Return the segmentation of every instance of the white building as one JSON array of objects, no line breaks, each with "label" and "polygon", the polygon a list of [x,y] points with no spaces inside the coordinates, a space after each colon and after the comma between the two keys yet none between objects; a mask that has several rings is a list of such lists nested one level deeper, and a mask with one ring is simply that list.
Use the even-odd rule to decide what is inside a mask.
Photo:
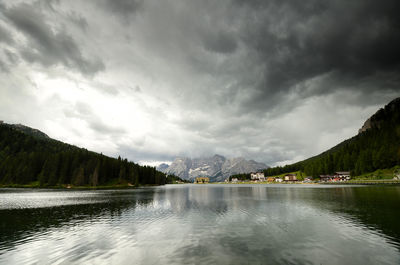
[{"label": "white building", "polygon": [[256,173],[251,173],[251,180],[260,181],[265,181],[265,177],[263,172],[258,172]]},{"label": "white building", "polygon": [[350,172],[336,172],[335,174],[335,178],[338,178],[340,182],[341,181],[345,181],[350,180]]}]

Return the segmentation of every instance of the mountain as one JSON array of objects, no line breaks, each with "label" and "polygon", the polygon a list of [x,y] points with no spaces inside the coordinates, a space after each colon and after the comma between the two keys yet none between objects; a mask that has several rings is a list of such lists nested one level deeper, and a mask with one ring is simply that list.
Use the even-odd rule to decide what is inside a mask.
[{"label": "mountain", "polygon": [[260,163],[253,160],[245,160],[244,158],[240,157],[238,158],[227,159],[222,168],[222,174],[225,180],[225,178],[235,174],[237,174],[255,172],[268,168],[268,166],[263,163]]},{"label": "mountain", "polygon": [[400,164],[400,98],[396,98],[369,118],[361,127],[357,135],[316,156],[310,158],[293,164],[282,167],[276,167],[265,170],[266,175],[276,175],[300,170],[315,177],[326,174],[331,174],[337,171],[350,171],[352,176],[357,176],[380,169],[390,168]]},{"label": "mountain", "polygon": [[165,167],[163,164],[158,167],[158,169],[167,174],[173,174],[180,177],[180,178],[193,181],[196,177],[203,176],[210,177],[210,181],[222,181],[234,174],[253,172],[268,168],[268,166],[262,163],[259,163],[253,160],[247,160],[243,158],[238,158],[228,159],[220,155],[216,155],[206,158],[198,158],[192,159],[184,157],[176,158],[169,167]]},{"label": "mountain", "polygon": [[42,139],[50,139],[50,137],[48,135],[37,129],[32,128],[21,124],[9,124],[9,126],[21,132],[34,137]]},{"label": "mountain", "polygon": [[50,187],[70,185],[75,186],[134,186],[152,184],[164,184],[167,176],[153,167],[141,166],[126,159],[113,158],[55,140],[50,138],[44,133],[40,131],[20,124],[16,125],[8,124],[0,122],[0,186],[23,185],[31,185],[45,187]]},{"label": "mountain", "polygon": [[168,164],[163,163],[156,167],[157,170],[162,172],[166,170],[169,166]]},{"label": "mountain", "polygon": [[367,120],[359,130],[359,134],[360,134],[370,129],[380,129],[381,127],[388,119],[395,122],[398,121],[396,117],[399,113],[398,112],[400,108],[400,98],[396,98],[388,104],[382,109],[379,110]]}]

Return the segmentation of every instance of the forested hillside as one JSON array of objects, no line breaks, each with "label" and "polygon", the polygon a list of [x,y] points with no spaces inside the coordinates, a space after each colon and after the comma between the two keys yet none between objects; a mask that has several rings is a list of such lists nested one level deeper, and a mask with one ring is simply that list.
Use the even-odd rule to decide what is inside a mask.
[{"label": "forested hillside", "polygon": [[400,164],[400,98],[397,98],[381,109],[368,120],[358,135],[341,143],[329,150],[321,154],[303,161],[281,167],[270,168],[264,171],[266,175],[276,175],[300,170],[304,172],[308,175],[316,177],[323,174],[331,174],[337,171],[351,171],[352,176],[356,176],[379,169],[389,168]]},{"label": "forested hillside", "polygon": [[166,177],[164,173],[157,171],[154,167],[142,166],[121,158],[115,159],[81,148],[60,142],[47,137],[43,137],[43,133],[34,130],[35,134],[29,133],[33,130],[27,130],[25,126],[23,131],[20,126],[4,124],[0,124],[0,184],[6,185],[13,184],[28,184],[34,182],[38,182],[40,186],[56,186],[66,184],[70,184],[76,186],[92,186],[126,184],[135,186],[149,184],[165,184]]}]

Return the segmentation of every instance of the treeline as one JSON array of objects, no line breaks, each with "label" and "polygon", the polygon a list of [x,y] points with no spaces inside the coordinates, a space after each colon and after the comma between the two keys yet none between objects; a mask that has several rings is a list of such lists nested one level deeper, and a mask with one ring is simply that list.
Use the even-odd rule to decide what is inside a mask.
[{"label": "treeline", "polygon": [[165,184],[166,177],[164,173],[157,171],[154,167],[144,166],[119,158],[117,159],[109,157],[48,138],[36,137],[14,129],[12,125],[4,124],[0,126],[0,184],[27,184],[38,181],[41,187],[54,186],[65,184],[69,184],[77,186],[92,186],[125,184],[135,186],[149,184],[156,184],[160,185]]},{"label": "treeline", "polygon": [[317,177],[320,175],[331,174],[337,171],[350,171],[352,176],[356,176],[380,169],[389,168],[400,164],[400,100],[396,99],[390,103],[371,117],[371,128],[366,131],[361,133],[354,137],[343,142],[331,149],[319,155],[303,161],[281,167],[268,168],[264,171],[265,175],[270,176],[302,170],[306,175]]},{"label": "treeline", "polygon": [[237,178],[239,180],[246,181],[244,180],[249,180],[251,179],[251,175],[247,173],[243,173],[245,174],[238,174],[232,175],[229,177],[229,181],[232,181],[233,178]]},{"label": "treeline", "polygon": [[171,174],[168,174],[166,180],[166,184],[173,184],[177,182],[186,183],[190,183],[190,181],[188,180],[183,179],[175,175]]}]

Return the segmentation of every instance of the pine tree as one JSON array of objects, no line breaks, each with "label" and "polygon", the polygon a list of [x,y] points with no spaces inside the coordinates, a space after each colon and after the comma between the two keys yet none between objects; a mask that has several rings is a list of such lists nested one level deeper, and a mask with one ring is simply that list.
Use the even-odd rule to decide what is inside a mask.
[{"label": "pine tree", "polygon": [[73,184],[76,186],[80,186],[84,185],[84,181],[85,177],[84,172],[84,168],[85,167],[81,166],[76,170],[76,175],[75,175]]},{"label": "pine tree", "polygon": [[91,178],[91,184],[92,186],[96,186],[98,185],[99,175],[100,162],[98,162],[97,166],[96,166]]}]

